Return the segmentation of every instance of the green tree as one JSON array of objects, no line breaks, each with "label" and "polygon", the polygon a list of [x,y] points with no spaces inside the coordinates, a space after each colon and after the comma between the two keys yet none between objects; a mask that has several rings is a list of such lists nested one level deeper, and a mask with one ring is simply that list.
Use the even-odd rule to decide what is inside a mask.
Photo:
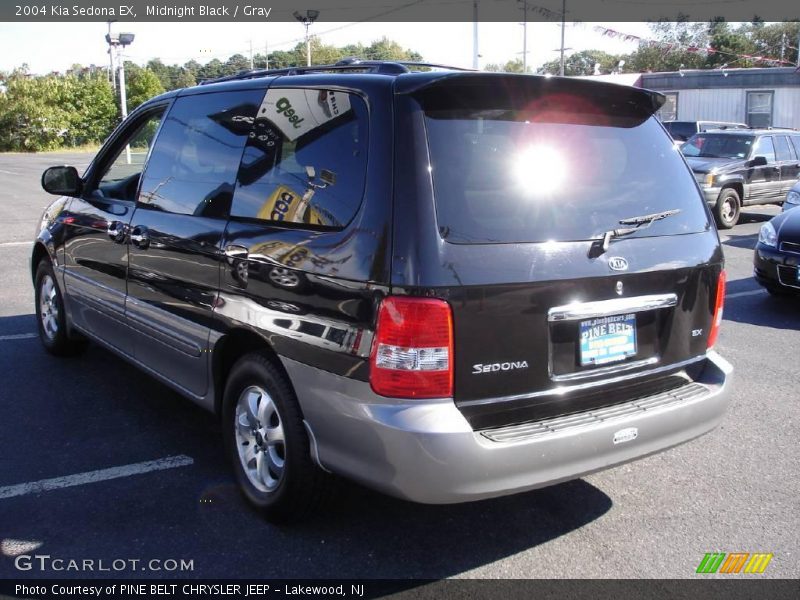
[{"label": "green tree", "polygon": [[102,142],[112,130],[116,121],[117,109],[112,86],[108,80],[105,72],[98,71],[65,78],[68,86],[63,106],[69,114],[68,129],[63,139],[64,146],[76,146]]},{"label": "green tree", "polygon": [[762,24],[750,24],[750,38],[755,46],[758,55],[784,60],[796,64],[798,59],[798,37],[800,33],[800,21],[797,20],[766,25]]},{"label": "green tree", "polygon": [[[620,61],[624,59],[619,55],[614,55],[598,50],[586,50],[579,52],[573,53],[565,57],[565,67],[564,72],[565,76],[591,75],[595,73],[595,64],[600,74],[606,74],[618,71]],[[546,63],[539,68],[538,72],[543,74],[547,73],[555,75],[560,73],[560,59],[556,59]]]},{"label": "green tree", "polygon": [[126,83],[128,111],[131,111],[144,102],[155,96],[163,93],[165,89],[157,75],[150,69],[137,66],[132,63],[125,62],[126,78]]},{"label": "green tree", "polygon": [[[523,61],[517,58],[508,61],[503,65],[495,63],[487,64],[484,68],[485,71],[494,72],[519,73],[523,73]],[[528,67],[529,74],[531,71],[530,67]]]},{"label": "green tree", "polygon": [[69,113],[64,104],[65,98],[69,98],[69,84],[65,78],[52,75],[41,77],[30,77],[24,72],[14,72],[7,79],[6,92],[0,95],[0,151],[35,151],[56,149],[62,146],[70,125]]},{"label": "green tree", "polygon": [[238,73],[238,72],[250,69],[250,60],[241,54],[235,54],[228,58],[228,59],[224,64],[221,71],[221,75],[230,75]]}]

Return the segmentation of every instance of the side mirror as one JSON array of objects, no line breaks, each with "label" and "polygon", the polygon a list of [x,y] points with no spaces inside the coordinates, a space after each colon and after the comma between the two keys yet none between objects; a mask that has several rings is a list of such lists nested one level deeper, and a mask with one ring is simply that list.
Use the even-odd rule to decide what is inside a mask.
[{"label": "side mirror", "polygon": [[767,166],[767,161],[766,157],[762,156],[755,156],[750,162],[750,167],[760,167]]},{"label": "side mirror", "polygon": [[44,190],[51,194],[62,196],[79,196],[82,191],[83,183],[76,168],[71,166],[55,166],[47,169],[42,173],[41,183]]}]

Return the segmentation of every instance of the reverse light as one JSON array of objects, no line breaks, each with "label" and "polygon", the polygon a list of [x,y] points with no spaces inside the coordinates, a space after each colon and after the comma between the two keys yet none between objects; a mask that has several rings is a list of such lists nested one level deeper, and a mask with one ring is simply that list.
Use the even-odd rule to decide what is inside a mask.
[{"label": "reverse light", "polygon": [[376,331],[371,354],[370,384],[374,392],[383,396],[399,398],[439,398],[452,396],[453,384],[453,330],[451,309],[448,303],[439,299],[418,298],[393,296],[385,298],[379,308]]},{"label": "reverse light", "polygon": [[726,273],[723,269],[719,275],[717,284],[715,304],[712,324],[707,343],[707,349],[711,349],[715,344],[717,340],[722,320],[723,313],[723,309],[726,287]]}]

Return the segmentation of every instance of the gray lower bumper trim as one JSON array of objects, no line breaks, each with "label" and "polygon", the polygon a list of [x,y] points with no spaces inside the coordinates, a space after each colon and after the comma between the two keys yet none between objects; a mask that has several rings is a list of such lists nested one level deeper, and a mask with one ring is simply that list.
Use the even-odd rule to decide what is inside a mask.
[{"label": "gray lower bumper trim", "polygon": [[495,442],[515,442],[529,440],[554,433],[595,425],[629,417],[648,411],[667,407],[673,405],[702,399],[712,392],[706,387],[696,383],[690,383],[677,389],[625,403],[581,413],[534,422],[510,426],[481,432],[483,436]]},{"label": "gray lower bumper trim", "polygon": [[714,352],[707,353],[701,376],[672,392],[651,396],[615,406],[518,426],[475,432],[450,398],[423,401],[389,399],[376,395],[367,383],[328,373],[289,359],[282,359],[293,383],[317,453],[316,460],[327,469],[392,495],[423,503],[455,503],[499,496],[551,485],[644,457],[701,436],[719,424],[728,405],[732,367]]}]

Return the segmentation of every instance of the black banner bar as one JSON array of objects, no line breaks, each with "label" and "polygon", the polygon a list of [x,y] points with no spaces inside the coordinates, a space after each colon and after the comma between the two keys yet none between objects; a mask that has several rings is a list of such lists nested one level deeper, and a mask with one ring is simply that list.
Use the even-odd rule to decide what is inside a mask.
[{"label": "black banner bar", "polygon": [[[289,0],[176,0],[172,1],[156,0],[4,0],[0,5],[0,21],[40,22],[99,21],[118,20],[126,22],[190,21],[195,22],[294,22],[293,13],[300,9],[316,9],[320,11],[318,22],[467,22],[475,20],[475,0],[336,0],[305,5]],[[691,2],[680,0],[566,0],[565,20],[587,22],[672,20],[707,21],[721,16],[729,22],[750,21],[757,17],[768,22],[798,19],[796,3],[783,0],[719,0]],[[523,20],[523,5],[527,3],[527,21],[558,22],[562,20],[562,0],[477,0],[477,20],[485,22],[510,22]]]},{"label": "black banner bar", "polygon": [[438,600],[450,598],[485,598],[553,600],[593,600],[597,598],[640,598],[672,600],[747,600],[765,598],[776,600],[797,598],[800,588],[797,581],[760,579],[732,576],[718,579],[668,580],[477,580],[473,579],[419,580],[146,580],[85,579],[81,580],[0,580],[0,598],[19,598],[49,600],[80,600],[93,598],[107,600],[156,600],[220,598],[231,600],[298,600],[302,598],[355,600],[379,598],[390,598],[400,600],[423,599]]}]

